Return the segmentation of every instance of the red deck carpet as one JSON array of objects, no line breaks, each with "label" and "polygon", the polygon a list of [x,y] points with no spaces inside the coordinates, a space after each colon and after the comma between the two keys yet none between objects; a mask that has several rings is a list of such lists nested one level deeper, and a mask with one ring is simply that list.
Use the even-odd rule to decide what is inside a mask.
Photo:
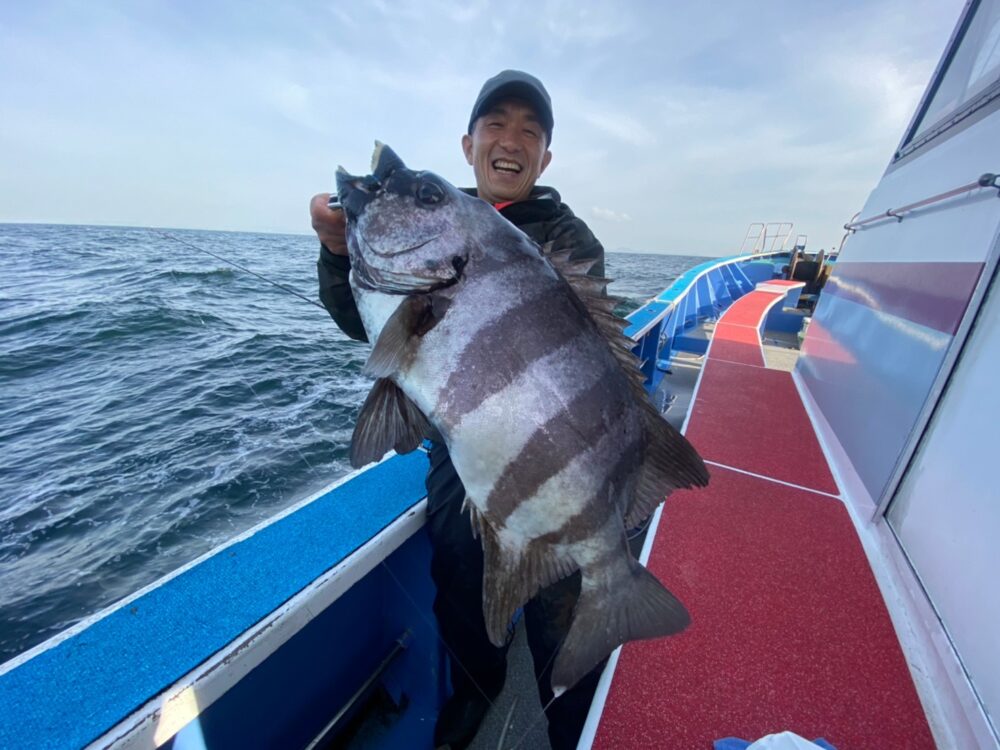
[{"label": "red deck carpet", "polygon": [[710,750],[713,740],[731,735],[750,739],[788,729],[808,738],[823,736],[841,750],[894,750],[935,747],[888,616],[846,510],[838,500],[715,467],[710,488],[669,498],[648,566],[690,609],[693,624],[680,636],[630,644],[623,649],[594,747],[609,750],[648,748]]},{"label": "red deck carpet", "polygon": [[706,460],[833,494],[838,491],[814,432],[789,373],[710,359],[705,367],[686,434]]},{"label": "red deck carpet", "polygon": [[[789,729],[806,738],[824,737],[841,750],[893,750],[934,748],[934,743],[889,616],[846,508],[839,498],[821,494],[838,492],[789,374],[752,364],[751,342],[730,324],[728,312],[719,326],[728,337],[713,341],[686,434],[707,460],[762,476],[753,476],[711,464],[712,483],[705,490],[675,493],[666,503],[649,562],[650,569],[690,608],[692,625],[676,637],[628,644],[622,651],[593,746],[602,750],[653,748],[664,750],[710,750],[713,740],[729,736],[751,739]],[[755,326],[776,296],[754,292],[731,307],[756,342]]]},{"label": "red deck carpet", "polygon": [[713,337],[712,350],[712,359],[734,362],[763,367],[765,363],[756,328],[750,326],[721,323],[716,327]]}]

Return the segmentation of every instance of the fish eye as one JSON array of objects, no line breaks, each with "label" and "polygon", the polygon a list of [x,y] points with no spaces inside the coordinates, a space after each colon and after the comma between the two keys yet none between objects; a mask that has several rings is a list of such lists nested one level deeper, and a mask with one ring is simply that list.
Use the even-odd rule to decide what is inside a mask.
[{"label": "fish eye", "polygon": [[443,189],[433,181],[425,180],[418,186],[416,197],[419,202],[428,205],[433,205],[441,202],[445,196]]}]

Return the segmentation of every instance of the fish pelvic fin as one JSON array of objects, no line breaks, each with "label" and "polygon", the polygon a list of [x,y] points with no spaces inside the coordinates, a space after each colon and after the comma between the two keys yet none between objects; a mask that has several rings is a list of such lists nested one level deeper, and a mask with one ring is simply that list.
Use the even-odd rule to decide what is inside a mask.
[{"label": "fish pelvic fin", "polygon": [[417,448],[430,428],[429,422],[420,410],[393,381],[387,378],[378,378],[361,409],[352,437],[350,452],[350,464],[356,468],[381,459],[390,449],[400,453],[407,453]]},{"label": "fish pelvic fin", "polygon": [[611,573],[603,572],[599,576],[589,575],[587,569],[583,570],[581,590],[569,632],[559,651],[554,663],[551,681],[553,692],[557,695],[571,688],[620,645],[631,640],[655,638],[679,633],[690,623],[690,617],[684,605],[648,571],[625,552],[618,554]]},{"label": "fish pelvic fin", "polygon": [[487,633],[491,642],[498,647],[504,645],[509,638],[510,624],[516,611],[535,595],[540,588],[551,584],[573,573],[578,567],[568,555],[559,555],[550,544],[530,542],[525,550],[514,550],[503,544],[498,533],[485,514],[477,514],[475,524],[482,542],[484,555],[483,594],[483,610]]}]

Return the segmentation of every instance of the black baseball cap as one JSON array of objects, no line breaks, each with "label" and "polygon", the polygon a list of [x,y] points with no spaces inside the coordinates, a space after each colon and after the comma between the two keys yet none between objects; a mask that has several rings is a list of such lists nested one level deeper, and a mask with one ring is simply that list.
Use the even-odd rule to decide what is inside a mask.
[{"label": "black baseball cap", "polygon": [[533,76],[522,71],[512,70],[505,70],[485,82],[474,105],[468,127],[468,134],[472,133],[476,120],[488,112],[490,107],[499,99],[507,97],[516,97],[528,101],[534,108],[547,137],[547,143],[551,143],[553,126],[553,117],[550,97],[541,82]]}]

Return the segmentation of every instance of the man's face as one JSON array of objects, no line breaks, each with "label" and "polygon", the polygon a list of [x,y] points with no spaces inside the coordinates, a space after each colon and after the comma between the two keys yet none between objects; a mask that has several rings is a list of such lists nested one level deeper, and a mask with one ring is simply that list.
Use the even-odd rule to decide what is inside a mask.
[{"label": "man's face", "polygon": [[500,100],[485,114],[475,121],[472,134],[463,136],[462,145],[468,163],[473,166],[479,197],[492,203],[523,200],[528,197],[537,180],[550,161],[551,155],[547,148],[545,132],[533,108],[524,100],[511,98]]}]

